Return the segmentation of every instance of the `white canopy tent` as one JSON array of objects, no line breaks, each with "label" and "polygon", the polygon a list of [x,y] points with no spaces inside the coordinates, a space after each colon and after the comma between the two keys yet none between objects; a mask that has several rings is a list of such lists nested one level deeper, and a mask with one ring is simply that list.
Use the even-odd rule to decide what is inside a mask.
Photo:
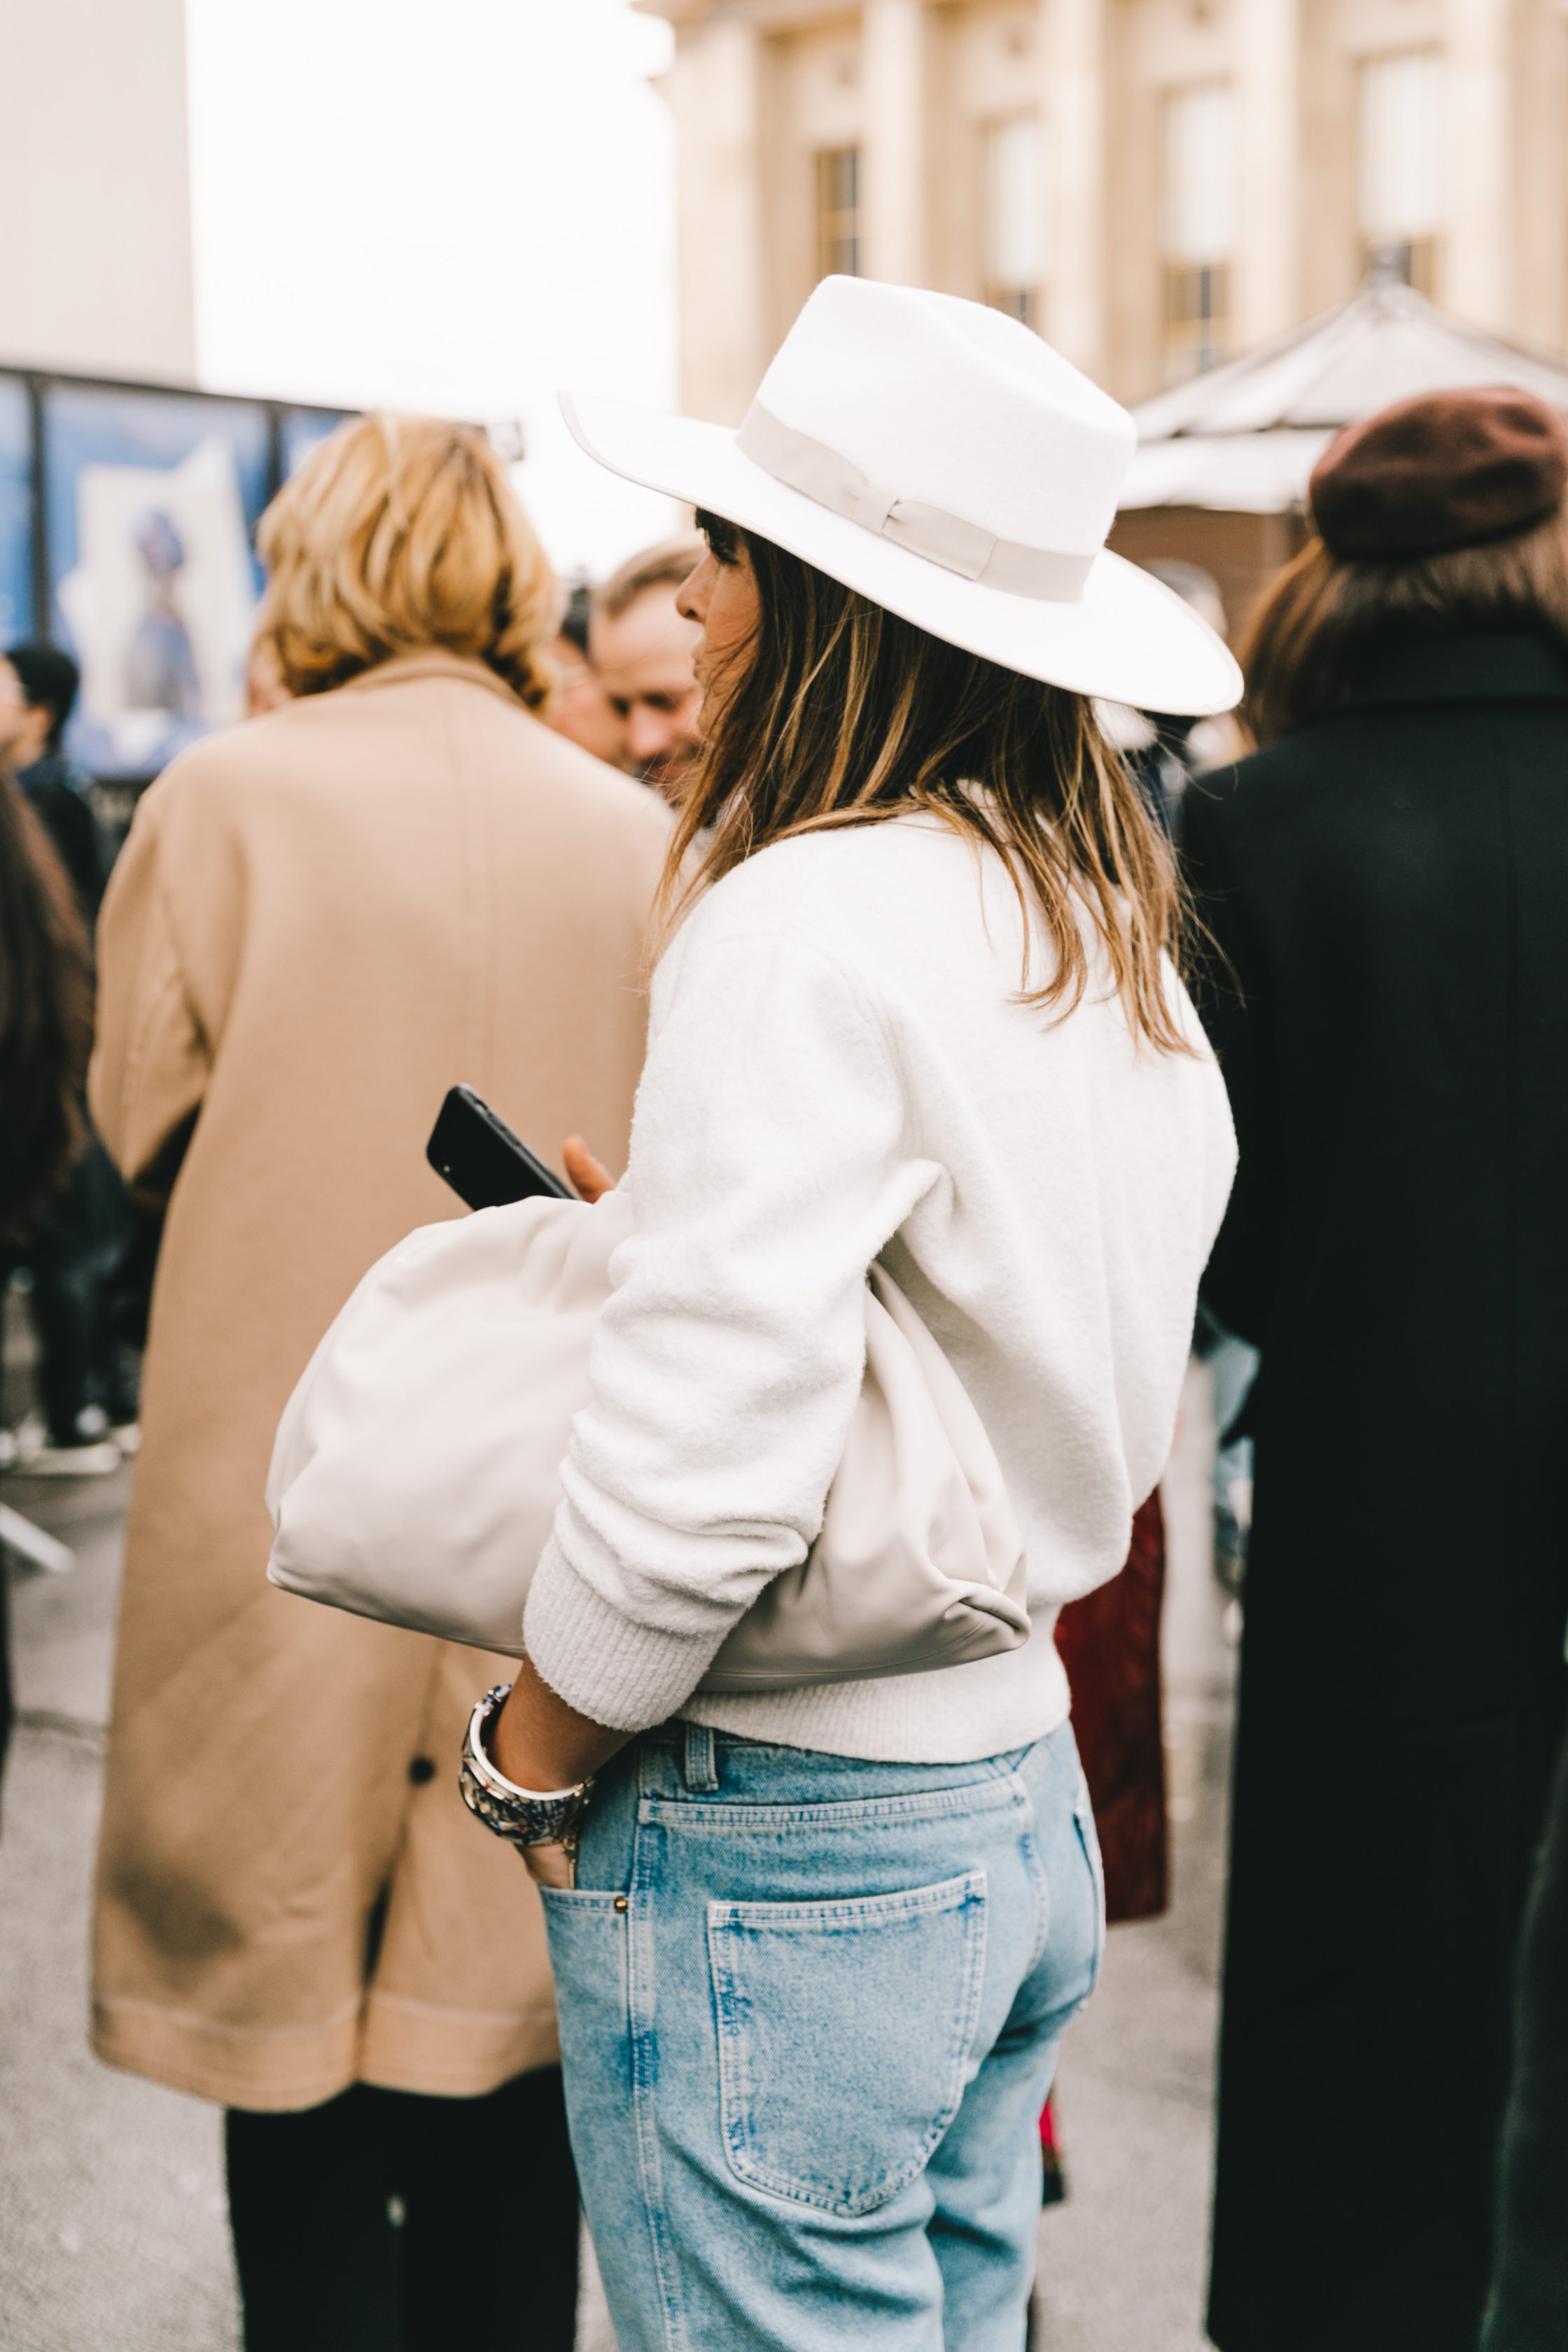
[{"label": "white canopy tent", "polygon": [[1351,300],[1251,353],[1152,398],[1134,410],[1140,438],[1111,544],[1136,561],[1181,555],[1215,572],[1236,623],[1274,571],[1302,542],[1307,481],[1318,458],[1341,427],[1403,398],[1436,390],[1505,383],[1525,388],[1568,412],[1568,367],[1468,326],[1402,284],[1372,282]]},{"label": "white canopy tent", "polygon": [[1405,285],[1373,283],[1345,304],[1246,356],[1156,396],[1134,410],[1141,441],[1122,501],[1123,508],[1183,505],[1252,512],[1275,512],[1303,504],[1310,469],[1337,430],[1398,400],[1437,390],[1506,383],[1527,389],[1568,412],[1568,368],[1462,324]]}]

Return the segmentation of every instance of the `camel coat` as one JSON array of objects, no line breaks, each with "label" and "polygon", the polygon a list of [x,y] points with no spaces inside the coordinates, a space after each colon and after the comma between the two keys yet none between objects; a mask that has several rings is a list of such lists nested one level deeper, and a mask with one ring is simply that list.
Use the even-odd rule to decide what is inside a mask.
[{"label": "camel coat", "polygon": [[106,898],[100,932],[100,1031],[89,1086],[96,1121],[129,1181],[169,1202],[145,1366],[142,1446],[131,1507],[96,1906],[93,2044],[103,2060],[226,2105],[264,2111],[313,2106],[358,2080],[420,2094],[479,2095],[558,2054],[540,1902],[517,1858],[467,1816],[456,1783],[465,1712],[510,1663],[337,1613],[270,1588],[263,1487],[278,1417],[316,1343],[366,1268],[414,1226],[463,1212],[424,1160],[425,1139],[448,1086],[468,1080],[549,1160],[575,1129],[614,1166],[623,1160],[646,1033],[639,974],[647,916],[669,833],[662,804],[538,723],[482,665],[434,653],[393,660],[334,692],[298,702],[186,751],[143,799]]}]

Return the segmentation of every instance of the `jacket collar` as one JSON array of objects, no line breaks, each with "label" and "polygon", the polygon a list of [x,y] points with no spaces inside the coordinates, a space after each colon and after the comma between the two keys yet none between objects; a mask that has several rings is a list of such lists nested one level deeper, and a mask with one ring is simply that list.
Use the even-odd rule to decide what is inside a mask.
[{"label": "jacket collar", "polygon": [[366,692],[426,677],[447,677],[482,686],[518,709],[524,708],[510,688],[480,660],[433,647],[426,650],[393,656],[346,682],[338,691],[348,693]]},{"label": "jacket collar", "polygon": [[1405,647],[1378,661],[1342,709],[1394,703],[1523,699],[1568,701],[1568,665],[1550,643],[1535,635],[1474,635],[1431,640]]}]

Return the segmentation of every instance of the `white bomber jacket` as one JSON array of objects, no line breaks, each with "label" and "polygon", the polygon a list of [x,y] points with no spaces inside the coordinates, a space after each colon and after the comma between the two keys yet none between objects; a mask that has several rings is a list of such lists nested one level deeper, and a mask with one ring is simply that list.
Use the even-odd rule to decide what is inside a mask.
[{"label": "white bomber jacket", "polygon": [[[1067,1018],[1018,1003],[1026,931],[1018,898],[998,859],[928,815],[798,837],[763,849],[700,900],[659,965],[627,1172],[637,1231],[621,1248],[590,1363],[593,1402],[575,1418],[556,1526],[531,1588],[524,1638],[539,1671],[574,1707],[617,1728],[644,1728],[677,1712],[754,1737],[863,1758],[963,1761],[1025,1745],[1066,1717],[1068,1692],[1052,1637],[1056,1610],[1121,1568],[1133,1509],[1158,1481],[1170,1448],[1198,1284],[1228,1193],[1236,1150],[1223,1081],[1174,972],[1168,984],[1191,1054],[1135,1045],[1103,966]],[[880,1255],[957,1370],[992,1439],[1026,1543],[1033,1637],[1017,1652],[925,1674],[762,1695],[692,1695],[728,1628],[771,1577],[802,1558],[816,1532],[862,1375],[864,1270]],[[1049,971],[1050,945],[1031,918],[1031,985]]]}]

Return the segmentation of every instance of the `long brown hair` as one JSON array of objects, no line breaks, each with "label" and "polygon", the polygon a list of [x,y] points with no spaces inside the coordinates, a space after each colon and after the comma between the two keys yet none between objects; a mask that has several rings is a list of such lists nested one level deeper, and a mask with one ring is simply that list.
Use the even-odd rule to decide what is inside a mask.
[{"label": "long brown hair", "polygon": [[884,822],[919,807],[1000,855],[1024,909],[1037,908],[1054,952],[1051,974],[1031,986],[1026,952],[1019,987],[1024,1000],[1063,1018],[1080,1003],[1091,975],[1083,917],[1102,947],[1133,1035],[1166,1051],[1189,1051],[1167,1000],[1160,955],[1177,945],[1181,896],[1173,855],[1083,697],[1023,677],[931,636],[767,541],[704,514],[698,520],[721,563],[743,542],[756,573],[761,623],[728,680],[710,681],[703,743],[672,844],[659,904],[667,926],[724,874],[769,844],[810,832]]},{"label": "long brown hair", "polygon": [[68,878],[34,814],[7,773],[0,769],[0,1236],[16,1234],[57,1182],[82,1138],[79,1097],[90,1041],[91,1004],[87,938]]},{"label": "long brown hair", "polygon": [[1321,719],[1352,698],[1371,661],[1388,648],[1426,637],[1520,629],[1544,635],[1568,655],[1568,514],[1560,512],[1528,531],[1501,540],[1449,551],[1380,561],[1336,557],[1317,536],[1283,569],[1253,619],[1239,654],[1247,682],[1242,713],[1256,741],[1268,743]]},{"label": "long brown hair", "polygon": [[554,631],[556,587],[548,561],[486,436],[473,429],[429,418],[372,415],[338,427],[281,488],[262,519],[258,543],[269,572],[258,622],[257,643],[269,650],[289,696],[327,691],[395,656],[437,647],[482,660],[533,710],[546,708],[553,683],[542,650]]}]

